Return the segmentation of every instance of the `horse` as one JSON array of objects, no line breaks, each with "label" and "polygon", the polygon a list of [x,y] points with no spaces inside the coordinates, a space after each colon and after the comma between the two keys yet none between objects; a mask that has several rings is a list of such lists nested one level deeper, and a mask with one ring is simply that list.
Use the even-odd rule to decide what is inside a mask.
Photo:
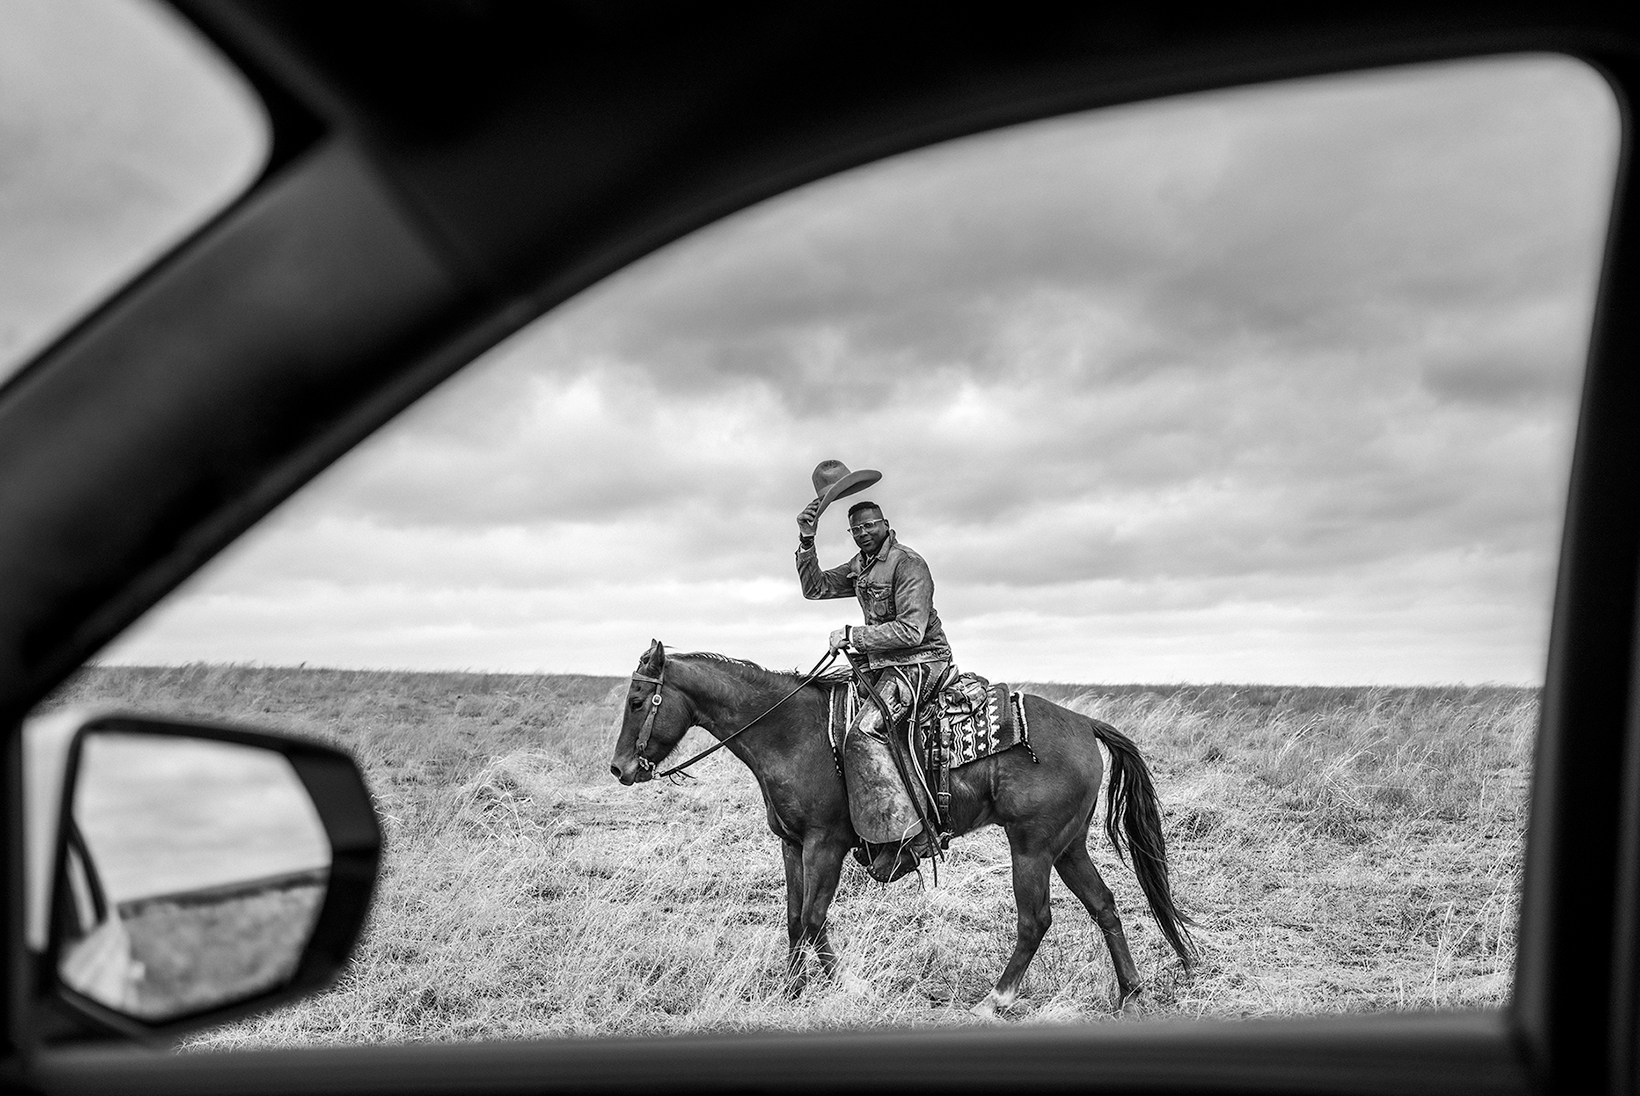
[{"label": "horse", "polygon": [[[1018,746],[950,770],[950,829],[958,836],[995,823],[1005,828],[1010,848],[1018,930],[1013,952],[991,991],[972,1011],[988,1018],[1014,1003],[1019,985],[1050,924],[1049,871],[1052,867],[1098,925],[1115,967],[1120,1011],[1138,1012],[1139,978],[1112,894],[1088,854],[1087,843],[1105,767],[1098,744],[1103,742],[1111,757],[1106,834],[1120,856],[1126,852],[1158,927],[1188,971],[1197,953],[1186,926],[1193,923],[1173,903],[1158,802],[1149,772],[1134,743],[1110,725],[1028,693],[1023,699],[1034,755]],[[835,978],[839,959],[827,936],[827,917],[845,858],[860,842],[851,824],[845,787],[831,754],[824,689],[793,674],[771,671],[750,662],[710,653],[671,654],[656,639],[641,658],[628,689],[610,771],[624,786],[649,781],[691,727],[703,727],[752,771],[764,798],[769,828],[782,843],[787,895],[787,993],[795,999],[808,981],[806,950],[812,947],[826,976]]]}]

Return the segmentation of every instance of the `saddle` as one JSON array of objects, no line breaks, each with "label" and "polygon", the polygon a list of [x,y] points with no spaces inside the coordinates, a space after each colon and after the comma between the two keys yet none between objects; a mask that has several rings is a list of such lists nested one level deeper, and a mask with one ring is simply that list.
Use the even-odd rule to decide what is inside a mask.
[{"label": "saddle", "polygon": [[[950,771],[1017,746],[1024,746],[1033,763],[1040,763],[1031,747],[1022,694],[973,673],[949,674],[935,691],[931,701],[915,711],[917,724],[909,738],[912,747],[908,752],[917,770],[907,793],[926,804],[929,816],[937,821],[939,844],[944,848],[950,840]],[[843,774],[841,747],[843,735],[863,703],[846,675],[823,677],[819,683],[828,690],[827,732],[837,772]],[[890,733],[907,734],[908,727],[894,727]]]}]

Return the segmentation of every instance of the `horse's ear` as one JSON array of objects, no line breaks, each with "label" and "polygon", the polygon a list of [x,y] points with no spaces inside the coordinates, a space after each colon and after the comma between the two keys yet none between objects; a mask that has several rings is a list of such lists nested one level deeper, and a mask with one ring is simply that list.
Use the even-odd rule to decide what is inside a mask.
[{"label": "horse's ear", "polygon": [[653,639],[644,661],[652,672],[657,672],[665,665],[665,651],[664,646],[659,639]]}]

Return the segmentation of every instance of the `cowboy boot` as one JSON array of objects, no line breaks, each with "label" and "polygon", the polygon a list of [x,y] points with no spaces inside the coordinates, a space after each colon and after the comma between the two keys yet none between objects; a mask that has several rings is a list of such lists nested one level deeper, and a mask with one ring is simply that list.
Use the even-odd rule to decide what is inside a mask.
[{"label": "cowboy boot", "polygon": [[880,846],[873,857],[868,870],[869,874],[880,883],[891,883],[916,870],[919,863],[918,852],[909,844],[892,844]]}]

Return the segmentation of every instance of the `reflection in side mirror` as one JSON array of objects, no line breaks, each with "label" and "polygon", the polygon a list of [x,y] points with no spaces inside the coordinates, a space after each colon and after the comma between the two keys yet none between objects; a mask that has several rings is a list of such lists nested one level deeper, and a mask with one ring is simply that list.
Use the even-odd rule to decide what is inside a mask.
[{"label": "reflection in side mirror", "polygon": [[45,956],[58,1002],[96,1030],[164,1036],[251,1012],[324,985],[338,972],[361,928],[379,861],[380,831],[358,768],[347,755],[327,746],[268,733],[119,716],[98,716],[78,726],[66,761]]},{"label": "reflection in side mirror", "polygon": [[72,808],[68,867],[71,893],[75,895],[81,936],[65,939],[58,961],[63,983],[101,1004],[147,1021],[162,1021],[260,994],[288,981],[308,940],[325,892],[331,853],[324,828],[294,768],[280,753],[261,747],[156,734],[89,733],[82,742]]}]

